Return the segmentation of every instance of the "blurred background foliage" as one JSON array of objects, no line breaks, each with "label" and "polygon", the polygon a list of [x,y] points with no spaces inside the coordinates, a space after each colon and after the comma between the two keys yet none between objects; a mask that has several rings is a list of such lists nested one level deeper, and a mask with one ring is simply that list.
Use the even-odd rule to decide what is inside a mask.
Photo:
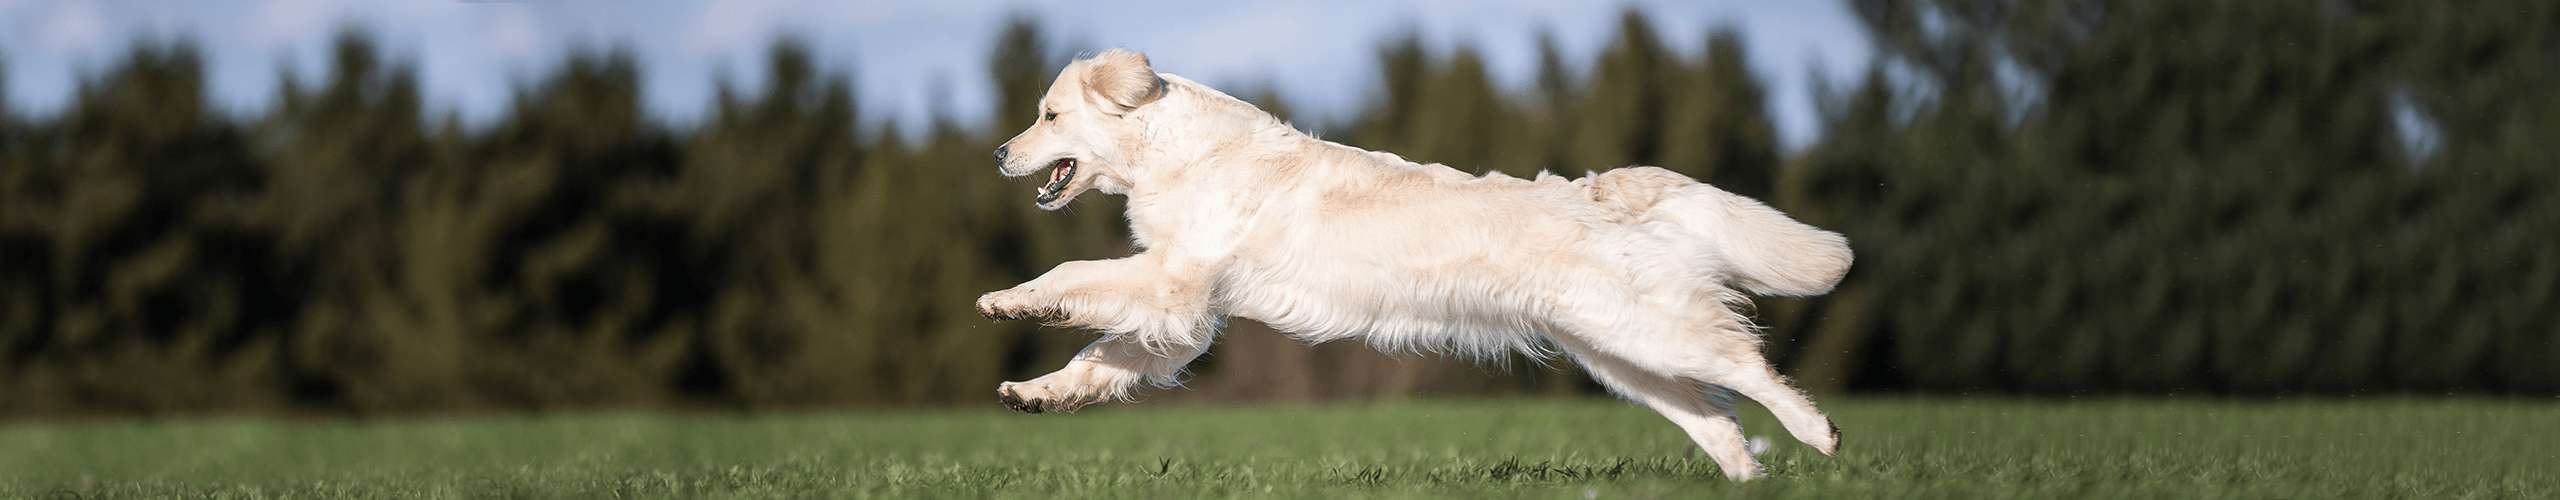
[{"label": "blurred background foliage", "polygon": [[[1879,56],[1851,85],[1821,89],[1822,135],[1792,152],[1780,145],[1739,35],[1712,32],[1697,51],[1665,47],[1639,12],[1627,12],[1615,40],[1592,61],[1566,61],[1547,38],[1533,87],[1503,88],[1472,49],[1430,50],[1416,37],[1385,40],[1374,55],[1383,78],[1369,106],[1327,138],[1473,171],[1576,173],[1630,164],[1665,165],[1851,235],[1861,261],[1841,290],[1821,299],[1760,301],[1770,354],[1806,385],[1829,390],[2036,394],[2560,394],[2560,162],[2560,6],[2547,2],[2130,2],[2087,0],[1851,1]],[[53,117],[0,112],[0,414],[316,411],[361,413],[586,407],[777,408],[990,402],[994,384],[1050,370],[1090,335],[978,319],[970,301],[1065,261],[1127,254],[1118,198],[1091,198],[1062,213],[1037,213],[1025,187],[995,176],[987,151],[1027,123],[1039,94],[1076,47],[1048,47],[1038,25],[1015,19],[986,58],[1001,102],[985,125],[864,123],[848,82],[788,39],[774,44],[762,88],[720,88],[715,109],[699,122],[673,126],[643,113],[633,58],[594,49],[518,90],[511,111],[491,125],[467,127],[422,103],[414,71],[353,31],[338,40],[326,78],[308,88],[286,77],[273,109],[242,119],[208,109],[203,58],[184,43],[144,43],[82,83],[72,104]],[[1186,390],[1156,393],[1164,399],[1279,400],[1597,392],[1566,364],[1519,359],[1504,367],[1385,357],[1351,345],[1304,346],[1238,321]],[[1286,117],[1268,89],[1233,89]]]}]

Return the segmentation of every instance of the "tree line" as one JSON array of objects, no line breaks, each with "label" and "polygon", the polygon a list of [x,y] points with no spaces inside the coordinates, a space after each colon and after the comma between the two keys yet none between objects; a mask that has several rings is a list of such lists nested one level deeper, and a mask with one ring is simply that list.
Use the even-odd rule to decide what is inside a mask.
[{"label": "tree line", "polygon": [[[1877,56],[1848,85],[1820,88],[1821,136],[1792,152],[1780,144],[1742,36],[1719,28],[1688,48],[1668,46],[1640,12],[1627,12],[1607,48],[1578,62],[1542,36],[1536,81],[1526,89],[1496,85],[1472,48],[1432,50],[1412,36],[1385,40],[1374,56],[1380,87],[1329,139],[1477,171],[1574,173],[1632,164],[1661,165],[1773,203],[1852,238],[1860,264],[1833,296],[1758,304],[1773,357],[1806,384],[1844,390],[2027,394],[2560,393],[2560,237],[2560,8],[2540,3],[1851,0]],[[1092,198],[1063,213],[1036,212],[1022,187],[995,176],[985,153],[1018,128],[1067,54],[1028,20],[1012,20],[985,61],[999,100],[982,125],[866,123],[848,78],[787,39],[772,46],[758,88],[722,87],[699,122],[673,125],[642,110],[637,61],[613,49],[579,52],[516,93],[503,117],[469,127],[423,102],[414,70],[352,30],[338,39],[318,84],[283,78],[270,108],[244,117],[209,105],[202,57],[185,43],[138,43],[48,117],[0,111],[0,414],[268,411],[392,412],[589,407],[773,408],[982,402],[995,383],[1052,369],[1087,336],[977,319],[970,300],[1063,262],[1128,253],[1117,198]],[[1202,364],[1196,392],[1251,399],[1593,392],[1562,364],[1517,359],[1508,370],[1291,346],[1248,323]],[[1262,91],[1245,96],[1286,117],[1287,106]]]}]

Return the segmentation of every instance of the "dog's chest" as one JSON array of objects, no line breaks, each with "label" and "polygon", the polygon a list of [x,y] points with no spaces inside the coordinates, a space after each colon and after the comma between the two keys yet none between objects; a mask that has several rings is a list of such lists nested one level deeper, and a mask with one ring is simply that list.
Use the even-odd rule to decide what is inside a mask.
[{"label": "dog's chest", "polygon": [[1234,247],[1241,216],[1234,198],[1213,193],[1168,193],[1143,196],[1133,196],[1127,210],[1132,239],[1141,247],[1186,259],[1219,260]]}]

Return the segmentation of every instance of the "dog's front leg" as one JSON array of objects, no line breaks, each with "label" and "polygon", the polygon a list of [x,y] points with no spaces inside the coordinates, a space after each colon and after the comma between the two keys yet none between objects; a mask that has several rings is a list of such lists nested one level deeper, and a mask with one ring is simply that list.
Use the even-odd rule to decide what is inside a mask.
[{"label": "dog's front leg", "polygon": [[1100,330],[1106,335],[1078,353],[1065,368],[1029,381],[1005,383],[999,387],[1000,397],[1014,410],[1027,412],[1070,411],[1096,402],[1126,398],[1138,383],[1150,382],[1163,387],[1175,384],[1181,368],[1208,348],[1215,329],[1204,282],[1164,265],[1159,258],[1143,255],[1125,259],[1069,262],[1026,284],[982,296],[976,306],[982,314],[995,319],[1047,318],[1056,324]]}]

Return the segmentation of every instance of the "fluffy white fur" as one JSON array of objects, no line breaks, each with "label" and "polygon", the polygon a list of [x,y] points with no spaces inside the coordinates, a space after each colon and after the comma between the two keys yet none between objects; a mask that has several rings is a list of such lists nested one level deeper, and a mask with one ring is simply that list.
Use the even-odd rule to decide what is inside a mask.
[{"label": "fluffy white fur", "polygon": [[1038,318],[1107,333],[1055,373],[998,388],[1003,401],[1021,412],[1070,411],[1090,403],[1126,398],[1139,383],[1174,385],[1184,365],[1207,349],[1225,316],[1255,319],[1309,342],[1357,339],[1390,351],[1428,351],[1485,359],[1515,352],[1568,355],[1618,394],[1661,413],[1686,431],[1734,479],[1759,475],[1731,407],[1736,394],[1765,404],[1798,440],[1831,455],[1840,439],[1828,419],[1766,363],[1747,317],[1735,311],[1744,291],[1781,295],[1824,294],[1846,273],[1852,257],[1842,236],[1798,223],[1766,205],[1655,167],[1629,167],[1570,179],[1544,174],[1527,180],[1492,174],[1480,176],[1316,139],[1235,98],[1175,75],[1156,73],[1141,54],[1115,49],[1069,64],[1043,97],[1038,121],[998,150],[1004,175],[1050,174],[1037,199],[1043,209],[1060,209],[1088,190],[1124,195],[1138,254],[1120,259],[1067,262],[1031,282],[983,296],[976,307],[992,319]]}]

